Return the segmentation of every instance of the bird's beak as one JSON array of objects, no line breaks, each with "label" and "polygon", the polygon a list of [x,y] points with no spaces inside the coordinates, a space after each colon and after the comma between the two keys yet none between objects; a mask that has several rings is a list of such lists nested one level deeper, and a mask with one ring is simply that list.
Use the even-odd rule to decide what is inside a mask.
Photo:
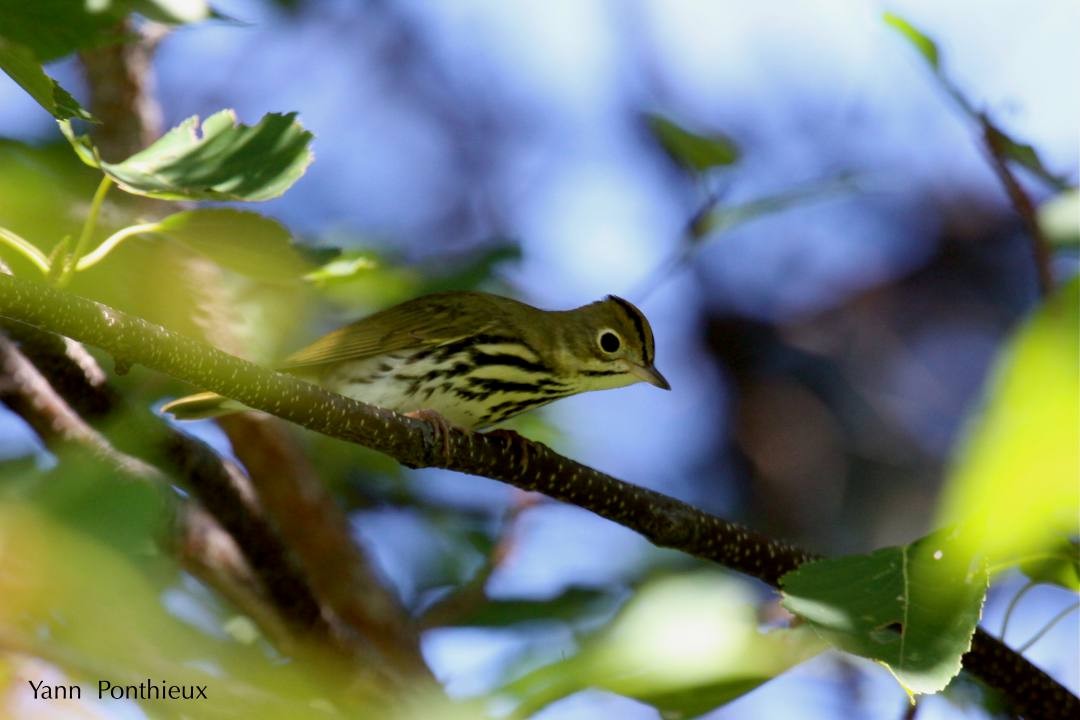
[{"label": "bird's beak", "polygon": [[670,390],[671,386],[661,373],[652,366],[645,366],[630,362],[627,362],[628,370],[631,374],[643,381],[662,389],[666,390]]}]

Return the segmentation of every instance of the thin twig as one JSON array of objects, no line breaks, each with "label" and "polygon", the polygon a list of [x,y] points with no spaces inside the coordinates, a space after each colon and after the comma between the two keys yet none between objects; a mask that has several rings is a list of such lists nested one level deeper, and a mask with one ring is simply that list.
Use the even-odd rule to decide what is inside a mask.
[{"label": "thin twig", "polygon": [[1049,621],[1034,635],[1027,641],[1017,649],[1017,652],[1025,652],[1049,632],[1055,625],[1066,617],[1071,613],[1080,609],[1080,602],[1074,602],[1060,611]]},{"label": "thin twig", "polygon": [[1012,614],[1022,597],[1037,584],[1035,581],[1028,581],[1010,600],[1003,618],[1001,629],[998,636],[1005,642],[1007,630]]},{"label": "thin twig", "polygon": [[1039,293],[1044,297],[1050,294],[1053,288],[1053,279],[1050,247],[1039,223],[1035,205],[1009,166],[1001,132],[992,124],[984,112],[977,115],[985,148],[993,170],[1004,187],[1012,205],[1026,227],[1038,280]]}]

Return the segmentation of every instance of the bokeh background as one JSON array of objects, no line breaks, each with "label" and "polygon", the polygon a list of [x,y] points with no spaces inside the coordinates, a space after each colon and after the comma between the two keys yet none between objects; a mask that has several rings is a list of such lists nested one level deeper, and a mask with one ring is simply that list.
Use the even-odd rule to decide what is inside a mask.
[{"label": "bokeh background", "polygon": [[[569,456],[824,553],[851,553],[909,541],[929,531],[947,464],[1003,339],[1037,300],[1036,276],[1022,227],[982,152],[977,133],[911,47],[881,21],[886,8],[905,17],[938,41],[945,71],[965,95],[1011,133],[1033,144],[1049,168],[1075,182],[1078,168],[1080,5],[1070,0],[857,3],[799,0],[748,3],[677,0],[506,2],[397,2],[220,0],[214,7],[235,20],[183,27],[165,38],[155,59],[156,89],[166,127],[231,106],[249,124],[268,111],[295,111],[316,136],[316,161],[295,189],[257,208],[281,220],[310,248],[345,247],[367,251],[380,267],[343,289],[294,336],[307,337],[458,270],[476,273],[480,285],[546,308],[571,308],[614,292],[642,306],[656,333],[658,366],[672,382],[670,394],[645,385],[560,401],[530,426]],[[329,480],[354,507],[355,530],[405,601],[416,607],[474,570],[482,557],[461,528],[493,533],[521,494],[494,481],[436,471],[402,474],[344,468]],[[540,501],[515,518],[509,552],[487,584],[493,598],[553,598],[572,588],[601,589],[615,598],[654,573],[688,564],[626,530],[573,508]],[[883,668],[826,653],[708,717],[900,717],[907,699]],[[550,620],[500,629],[440,629],[424,638],[425,655],[456,697],[482,694],[514,672],[573,652],[576,625]],[[739,147],[740,160],[699,184],[672,163],[649,132],[643,113],[660,113],[699,133],[723,133]],[[679,256],[684,228],[710,192],[730,206],[801,192],[799,201],[707,237],[691,254]],[[13,84],[0,80],[0,136],[39,143],[56,142],[55,123]],[[1028,651],[1030,658],[1074,691],[1079,691],[1076,612]],[[657,717],[656,710],[612,694],[586,691],[543,710],[543,719]],[[1057,587],[1028,592],[1010,624],[1010,641],[1023,641],[1073,598]],[[42,452],[16,418],[0,416],[0,453],[11,459]],[[1022,579],[1009,577],[991,590],[983,624],[995,631]],[[920,708],[920,718],[981,716],[981,711],[934,697]],[[68,60],[49,69],[80,97],[79,68]],[[212,423],[185,426],[229,453],[227,442]],[[1065,255],[1054,269],[1062,276],[1075,272],[1076,258]],[[1049,197],[1045,187],[1025,176],[1036,200]],[[160,399],[184,389],[163,385]]]}]

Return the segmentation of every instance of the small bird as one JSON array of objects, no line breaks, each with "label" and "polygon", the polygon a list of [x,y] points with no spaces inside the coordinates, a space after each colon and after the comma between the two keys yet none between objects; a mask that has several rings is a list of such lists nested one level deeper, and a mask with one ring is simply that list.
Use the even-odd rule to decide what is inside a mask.
[{"label": "small bird", "polygon": [[[468,429],[481,429],[566,396],[583,392],[620,387],[643,381],[667,390],[671,386],[654,366],[654,339],[648,320],[632,303],[614,296],[568,311],[545,311],[509,298],[480,292],[443,292],[415,298],[335,330],[287,358],[279,369],[356,400],[419,417],[435,412],[449,423]],[[244,410],[241,404],[208,391],[171,401],[162,408],[182,420],[205,418]]]}]

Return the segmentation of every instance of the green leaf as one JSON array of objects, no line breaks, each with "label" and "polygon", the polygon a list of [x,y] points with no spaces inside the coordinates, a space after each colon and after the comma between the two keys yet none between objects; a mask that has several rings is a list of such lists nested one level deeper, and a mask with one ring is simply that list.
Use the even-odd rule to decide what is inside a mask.
[{"label": "green leaf", "polygon": [[902,35],[924,58],[935,71],[940,71],[940,59],[938,47],[930,38],[902,17],[890,12],[886,12],[883,17],[886,24]]},{"label": "green leaf", "polygon": [[738,148],[732,140],[718,133],[703,135],[690,132],[668,119],[658,114],[646,114],[646,120],[653,136],[672,160],[682,167],[694,172],[702,172],[718,167],[730,165],[736,162],[739,157]]},{"label": "green leaf", "polygon": [[991,147],[1005,158],[1022,166],[1048,185],[1060,191],[1065,190],[1069,185],[1063,176],[1053,174],[1044,164],[1035,148],[1030,144],[1018,141],[993,124],[984,114],[982,118],[987,141]]},{"label": "green leaf", "polygon": [[1080,188],[1072,187],[1044,203],[1039,207],[1037,217],[1039,225],[1045,236],[1051,243],[1061,246],[1075,246],[1080,245]]},{"label": "green leaf", "polygon": [[504,241],[489,247],[479,249],[463,262],[449,265],[444,261],[438,269],[425,278],[423,292],[428,293],[476,289],[492,279],[495,269],[504,263],[518,261],[522,256],[520,246]]},{"label": "green leaf", "polygon": [[502,692],[518,705],[514,715],[527,716],[556,700],[585,688],[600,688],[637,699],[658,708],[664,715],[697,716],[736,698],[819,652],[824,645],[805,628],[759,632],[754,593],[744,584],[714,571],[661,579],[645,586],[631,599],[607,628],[587,639],[578,654],[532,672],[506,685]]},{"label": "green leaf", "polygon": [[1074,592],[1080,592],[1080,543],[1075,539],[1063,539],[1055,547],[1049,548],[1043,553],[1034,558],[1020,563],[1020,570],[1033,581],[1058,585]]},{"label": "green leaf", "polygon": [[[295,121],[295,113],[266,115],[255,127],[239,124],[232,110],[223,110],[213,115],[200,125],[197,117],[188,118],[145,149],[119,163],[105,163],[93,153],[96,164],[123,189],[134,194],[169,200],[218,200],[261,201],[279,196],[301,177],[313,159],[309,145],[313,135]],[[80,155],[87,162],[86,140],[69,136],[69,140],[85,149]]]},{"label": "green leaf", "polygon": [[46,110],[56,118],[62,120],[74,117],[89,120],[91,116],[75,99],[54,80],[47,75],[31,49],[0,36],[0,68],[5,72]]},{"label": "green leaf", "polygon": [[370,271],[377,269],[381,265],[372,252],[363,250],[342,250],[337,256],[314,270],[305,275],[305,279],[318,286],[323,286],[339,282],[349,282]]},{"label": "green leaf", "polygon": [[[262,643],[246,644],[199,629],[209,621],[224,625],[221,606],[192,595],[182,586],[164,584],[180,572],[167,554],[143,556],[137,560],[111,543],[101,541],[92,530],[104,528],[104,519],[93,528],[74,528],[52,513],[29,502],[0,500],[0,608],[0,623],[6,640],[38,657],[61,658],[63,667],[78,668],[86,677],[108,679],[117,684],[163,678],[174,684],[204,684],[220,717],[321,718],[371,717],[372,709],[331,689],[344,683],[334,665],[316,655],[305,656],[305,662],[282,663],[280,655],[266,652]],[[166,591],[200,610],[199,624],[180,619],[162,601]],[[172,715],[168,699],[150,699],[145,706],[149,716]],[[84,517],[101,508],[120,519],[126,506],[125,498],[117,498],[116,507],[82,508]],[[141,544],[151,544],[153,537],[143,534]]]},{"label": "green leaf", "polygon": [[1058,547],[1061,538],[1076,535],[1080,529],[1080,483],[1076,482],[1080,474],[1080,372],[1080,278],[1074,278],[1047,301],[1019,328],[1002,351],[986,386],[984,408],[976,415],[954,456],[940,508],[939,523],[962,527],[969,553],[985,553],[993,565]]},{"label": "green leaf", "polygon": [[[961,657],[968,649],[981,612],[989,577],[982,563],[970,563],[956,537],[936,534],[908,546],[887,548],[865,555],[822,560],[805,565],[781,578],[785,608],[805,619],[825,639],[843,650],[885,663],[909,693],[934,693],[942,690],[961,668]],[[956,555],[964,562],[950,562]]]},{"label": "green leaf", "polygon": [[210,16],[210,8],[204,0],[30,0],[0,0],[0,35],[29,48],[44,63],[79,50],[105,46],[125,40],[119,24],[129,12],[137,12],[156,21],[174,24],[205,19]]},{"label": "green leaf", "polygon": [[285,227],[273,219],[252,212],[223,208],[202,208],[173,214],[157,223],[157,232],[171,239],[178,241],[207,256],[223,267],[251,278],[268,282],[286,282],[298,280],[309,268],[308,264],[294,248],[291,235]]}]

